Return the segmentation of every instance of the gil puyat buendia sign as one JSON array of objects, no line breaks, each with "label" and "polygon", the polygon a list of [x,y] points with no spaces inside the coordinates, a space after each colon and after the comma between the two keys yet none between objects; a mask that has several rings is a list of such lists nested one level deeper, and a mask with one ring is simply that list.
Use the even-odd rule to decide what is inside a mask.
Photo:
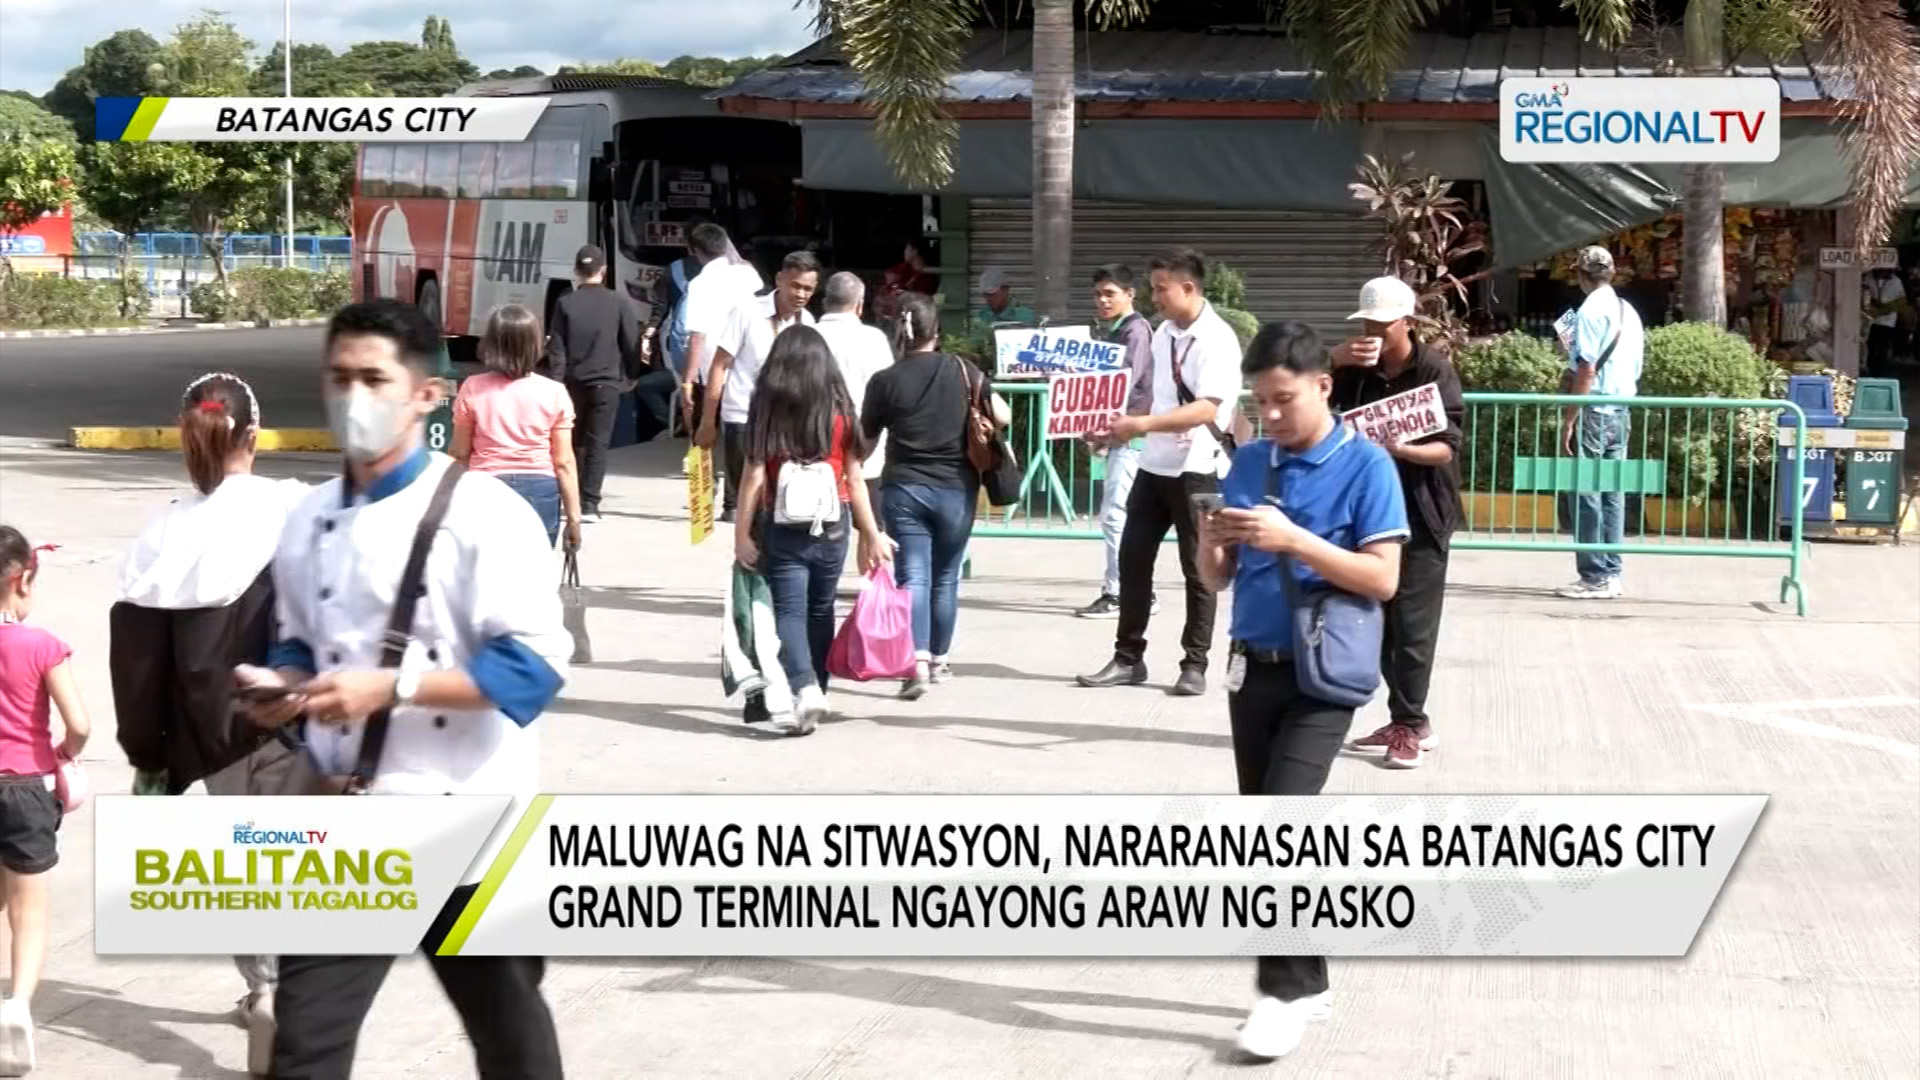
[{"label": "gil puyat buendia sign", "polygon": [[1503,79],[1500,85],[1500,146],[1503,160],[1516,163],[1767,163],[1779,158],[1781,124],[1779,83],[1771,78],[1524,77]]}]

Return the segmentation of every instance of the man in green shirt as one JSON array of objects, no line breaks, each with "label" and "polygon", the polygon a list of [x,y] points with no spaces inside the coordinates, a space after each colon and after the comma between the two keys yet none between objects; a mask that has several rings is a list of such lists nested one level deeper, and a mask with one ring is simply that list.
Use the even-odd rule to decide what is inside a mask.
[{"label": "man in green shirt", "polygon": [[983,304],[974,311],[974,320],[990,327],[1000,324],[1034,325],[1039,321],[1031,308],[1014,303],[1006,273],[996,266],[983,271],[978,282]]}]

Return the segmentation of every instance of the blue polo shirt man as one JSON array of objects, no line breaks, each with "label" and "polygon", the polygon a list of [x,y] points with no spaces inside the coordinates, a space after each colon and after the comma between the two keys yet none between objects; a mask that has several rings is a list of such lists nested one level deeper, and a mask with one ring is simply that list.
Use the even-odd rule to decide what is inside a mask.
[{"label": "blue polo shirt man", "polygon": [[[1328,352],[1311,327],[1292,322],[1264,326],[1248,347],[1241,372],[1250,379],[1255,409],[1268,436],[1237,450],[1220,491],[1222,507],[1203,516],[1199,569],[1210,591],[1232,586],[1231,651],[1226,679],[1238,790],[1247,795],[1312,795],[1319,794],[1354,719],[1355,707],[1319,699],[1303,689],[1296,670],[1289,592],[1299,596],[1333,586],[1380,603],[1392,599],[1399,585],[1401,545],[1411,535],[1398,470],[1388,452],[1343,426],[1329,408],[1332,380]],[[1258,1060],[1281,1057],[1297,1047],[1308,1023],[1331,1010],[1324,956],[1266,956],[1257,960],[1258,999],[1241,1030],[1239,1048]]]},{"label": "blue polo shirt man", "polygon": [[[1221,490],[1225,506],[1250,510],[1266,503],[1274,483],[1283,512],[1299,526],[1339,547],[1352,550],[1385,540],[1405,540],[1410,534],[1402,488],[1392,458],[1382,448],[1356,435],[1347,425],[1335,424],[1328,434],[1303,452],[1287,452],[1265,438],[1239,449]],[[1278,555],[1243,545],[1237,556],[1230,637],[1254,656],[1278,660],[1292,652],[1292,624]],[[1327,587],[1327,582],[1298,559],[1290,561],[1298,595]]]}]

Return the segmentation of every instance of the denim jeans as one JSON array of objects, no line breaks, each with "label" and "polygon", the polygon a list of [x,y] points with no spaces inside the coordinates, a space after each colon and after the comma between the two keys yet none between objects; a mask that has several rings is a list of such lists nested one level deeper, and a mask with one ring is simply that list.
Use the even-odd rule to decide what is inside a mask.
[{"label": "denim jeans", "polygon": [[500,473],[498,478],[531,504],[537,513],[547,533],[550,546],[556,543],[559,531],[561,507],[558,481],[552,474],[532,473]]},{"label": "denim jeans", "polygon": [[891,485],[883,487],[884,519],[887,532],[899,544],[898,561],[902,585],[913,599],[912,623],[916,653],[922,658],[948,655],[955,635],[960,574],[973,524],[975,500],[972,490],[918,485]]},{"label": "denim jeans", "polygon": [[843,505],[840,522],[824,527],[821,536],[813,536],[809,527],[773,524],[770,515],[760,514],[759,529],[762,573],[772,594],[782,665],[794,695],[810,684],[824,690],[827,684],[826,660],[835,632],[835,599],[848,548],[850,511]]},{"label": "denim jeans", "polygon": [[[1616,492],[1579,492],[1574,499],[1574,533],[1576,543],[1619,545],[1624,541],[1624,493]],[[1607,412],[1589,409],[1582,412],[1578,450],[1581,457],[1619,460],[1625,458],[1630,421],[1627,412]],[[1603,584],[1619,577],[1622,572],[1622,560],[1619,552],[1576,552],[1576,564],[1581,582],[1589,584]]]},{"label": "denim jeans", "polygon": [[1117,598],[1120,593],[1120,551],[1126,523],[1128,499],[1138,470],[1139,451],[1129,446],[1118,446],[1107,453],[1103,496],[1100,519],[1106,557],[1102,593]]}]

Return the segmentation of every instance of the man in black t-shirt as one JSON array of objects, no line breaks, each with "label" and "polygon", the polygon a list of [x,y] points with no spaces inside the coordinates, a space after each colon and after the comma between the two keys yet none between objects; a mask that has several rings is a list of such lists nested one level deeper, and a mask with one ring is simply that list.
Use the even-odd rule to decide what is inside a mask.
[{"label": "man in black t-shirt", "polygon": [[1388,445],[1399,471],[1412,536],[1402,551],[1398,592],[1384,607],[1385,621],[1381,666],[1389,694],[1390,724],[1349,744],[1353,750],[1381,750],[1389,768],[1414,768],[1438,745],[1426,707],[1443,605],[1450,539],[1460,517],[1458,464],[1464,409],[1459,378],[1446,354],[1435,345],[1416,342],[1411,332],[1417,301],[1412,288],[1397,278],[1383,277],[1365,284],[1359,310],[1351,318],[1362,323],[1362,334],[1332,349],[1335,372],[1330,404],[1344,412],[1430,384],[1436,385],[1446,420],[1444,432]]},{"label": "man in black t-shirt", "polygon": [[556,302],[547,336],[547,362],[551,376],[565,385],[573,399],[576,415],[574,442],[578,462],[582,522],[599,522],[603,479],[622,388],[639,379],[640,339],[637,315],[628,300],[605,286],[606,260],[600,248],[589,244],[578,251],[575,263],[576,287]]}]

